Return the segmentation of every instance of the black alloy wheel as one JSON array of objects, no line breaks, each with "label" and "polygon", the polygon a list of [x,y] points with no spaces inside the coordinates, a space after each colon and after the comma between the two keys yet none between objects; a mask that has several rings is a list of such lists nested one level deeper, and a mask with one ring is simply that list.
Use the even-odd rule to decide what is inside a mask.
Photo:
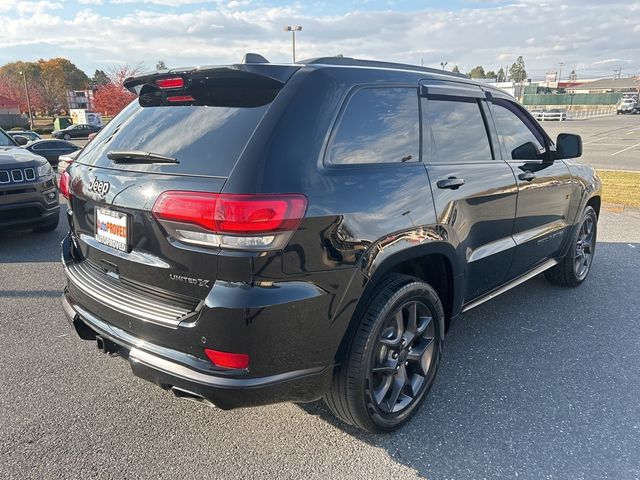
[{"label": "black alloy wheel", "polygon": [[421,302],[415,300],[404,303],[392,314],[383,328],[374,352],[370,376],[371,392],[378,408],[385,413],[396,413],[404,409],[419,397],[426,386],[430,367],[433,362],[435,330],[433,318],[427,306]]},{"label": "black alloy wheel", "polygon": [[360,315],[358,327],[353,335],[353,341],[346,359],[336,369],[331,387],[325,396],[325,401],[334,414],[346,422],[371,432],[383,432],[395,430],[408,421],[426,397],[437,373],[442,351],[444,327],[444,313],[439,297],[433,288],[420,279],[402,274],[392,274],[380,282],[368,305]]},{"label": "black alloy wheel", "polygon": [[587,206],[584,211],[579,224],[575,229],[570,242],[570,246],[567,254],[557,265],[545,272],[545,277],[552,283],[564,286],[574,287],[580,284],[585,280],[591,269],[595,251],[597,232],[597,224],[598,218],[596,212],[591,206]]},{"label": "black alloy wheel", "polygon": [[584,280],[589,272],[593,258],[595,243],[596,222],[591,215],[585,217],[580,228],[575,247],[575,251],[574,266],[576,278],[580,281]]}]

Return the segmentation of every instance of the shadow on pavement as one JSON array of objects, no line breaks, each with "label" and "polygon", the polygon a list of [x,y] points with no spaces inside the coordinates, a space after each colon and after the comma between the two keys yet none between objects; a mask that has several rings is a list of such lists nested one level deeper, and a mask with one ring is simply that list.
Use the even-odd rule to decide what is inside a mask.
[{"label": "shadow on pavement", "polygon": [[577,289],[567,289],[549,284],[540,276],[460,317],[447,334],[441,368],[430,395],[409,424],[399,431],[388,435],[365,434],[336,420],[322,402],[300,406],[309,413],[318,416],[361,440],[386,450],[390,457],[428,478],[505,478],[638,478],[640,474],[640,261],[640,244],[600,243],[590,277]]},{"label": "shadow on pavement", "polygon": [[66,207],[61,205],[60,221],[57,229],[50,232],[34,232],[31,230],[20,230],[0,232],[0,264],[5,263],[48,262],[60,262],[60,250],[59,246],[60,242],[68,230],[68,225],[64,213]]}]

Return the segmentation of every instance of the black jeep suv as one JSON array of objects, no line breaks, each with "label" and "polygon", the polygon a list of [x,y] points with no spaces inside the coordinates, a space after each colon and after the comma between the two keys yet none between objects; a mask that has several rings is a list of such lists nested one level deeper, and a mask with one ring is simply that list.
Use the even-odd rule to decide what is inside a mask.
[{"label": "black jeep suv", "polygon": [[32,228],[36,231],[50,231],[57,227],[59,220],[59,211],[58,192],[53,171],[50,164],[43,158],[20,147],[15,140],[0,129],[0,231],[20,228]]},{"label": "black jeep suv", "polygon": [[242,64],[155,72],[127,79],[126,86],[139,97],[101,131],[61,178],[61,189],[68,198],[70,231],[63,242],[63,260],[68,282],[61,302],[81,338],[96,341],[100,349],[127,358],[134,374],[186,398],[213,404],[225,409],[287,401],[308,402],[322,398],[342,420],[371,431],[394,430],[417,410],[435,379],[449,323],[460,314],[543,272],[554,283],[575,287],[587,277],[594,252],[601,183],[591,168],[567,160],[581,155],[580,137],[562,133],[555,144],[524,108],[502,91],[455,74],[413,66],[339,58],[324,58],[288,65],[270,64],[260,56],[248,55]]}]

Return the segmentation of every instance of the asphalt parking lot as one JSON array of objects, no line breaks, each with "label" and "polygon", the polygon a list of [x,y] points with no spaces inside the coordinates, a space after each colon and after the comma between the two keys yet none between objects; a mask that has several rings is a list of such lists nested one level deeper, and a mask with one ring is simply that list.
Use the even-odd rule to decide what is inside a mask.
[{"label": "asphalt parking lot", "polygon": [[0,391],[0,478],[115,478],[313,478],[334,479],[415,478],[444,479],[507,478],[640,479],[640,210],[627,210],[622,213],[604,212],[600,222],[599,243],[591,276],[579,289],[566,289],[550,285],[541,276],[464,315],[448,333],[442,367],[427,402],[408,426],[392,435],[366,435],[335,421],[321,402],[303,406],[287,404],[226,412],[175,399],[172,395],[131,375],[127,362],[98,353],[95,345],[78,339],[65,320],[58,299],[64,284],[58,244],[64,233],[64,221],[56,231],[46,234],[18,233],[0,234]]},{"label": "asphalt parking lot", "polygon": [[559,133],[575,133],[582,136],[584,154],[579,161],[600,169],[640,171],[640,115],[615,115],[613,116],[584,120],[578,120],[561,122],[553,121],[546,121],[540,122],[554,141]]}]

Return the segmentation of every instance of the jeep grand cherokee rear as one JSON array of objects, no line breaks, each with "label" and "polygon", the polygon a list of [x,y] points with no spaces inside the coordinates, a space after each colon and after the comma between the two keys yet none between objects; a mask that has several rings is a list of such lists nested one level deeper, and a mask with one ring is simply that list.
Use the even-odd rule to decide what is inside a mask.
[{"label": "jeep grand cherokee rear", "polygon": [[562,134],[556,146],[511,97],[462,77],[424,68],[339,58],[321,59],[293,65],[272,65],[253,55],[244,64],[157,72],[128,79],[125,85],[139,97],[99,133],[61,177],[60,189],[69,200],[69,233],[63,242],[63,259],[68,280],[62,303],[80,337],[95,341],[100,349],[127,357],[135,374],[185,397],[231,408],[285,401],[306,402],[322,398],[342,420],[371,431],[392,430],[407,421],[424,399],[436,376],[446,327],[460,313],[548,269],[554,282],[575,286],[585,279],[593,258],[600,185],[592,170],[563,160],[581,155],[580,137]]}]

